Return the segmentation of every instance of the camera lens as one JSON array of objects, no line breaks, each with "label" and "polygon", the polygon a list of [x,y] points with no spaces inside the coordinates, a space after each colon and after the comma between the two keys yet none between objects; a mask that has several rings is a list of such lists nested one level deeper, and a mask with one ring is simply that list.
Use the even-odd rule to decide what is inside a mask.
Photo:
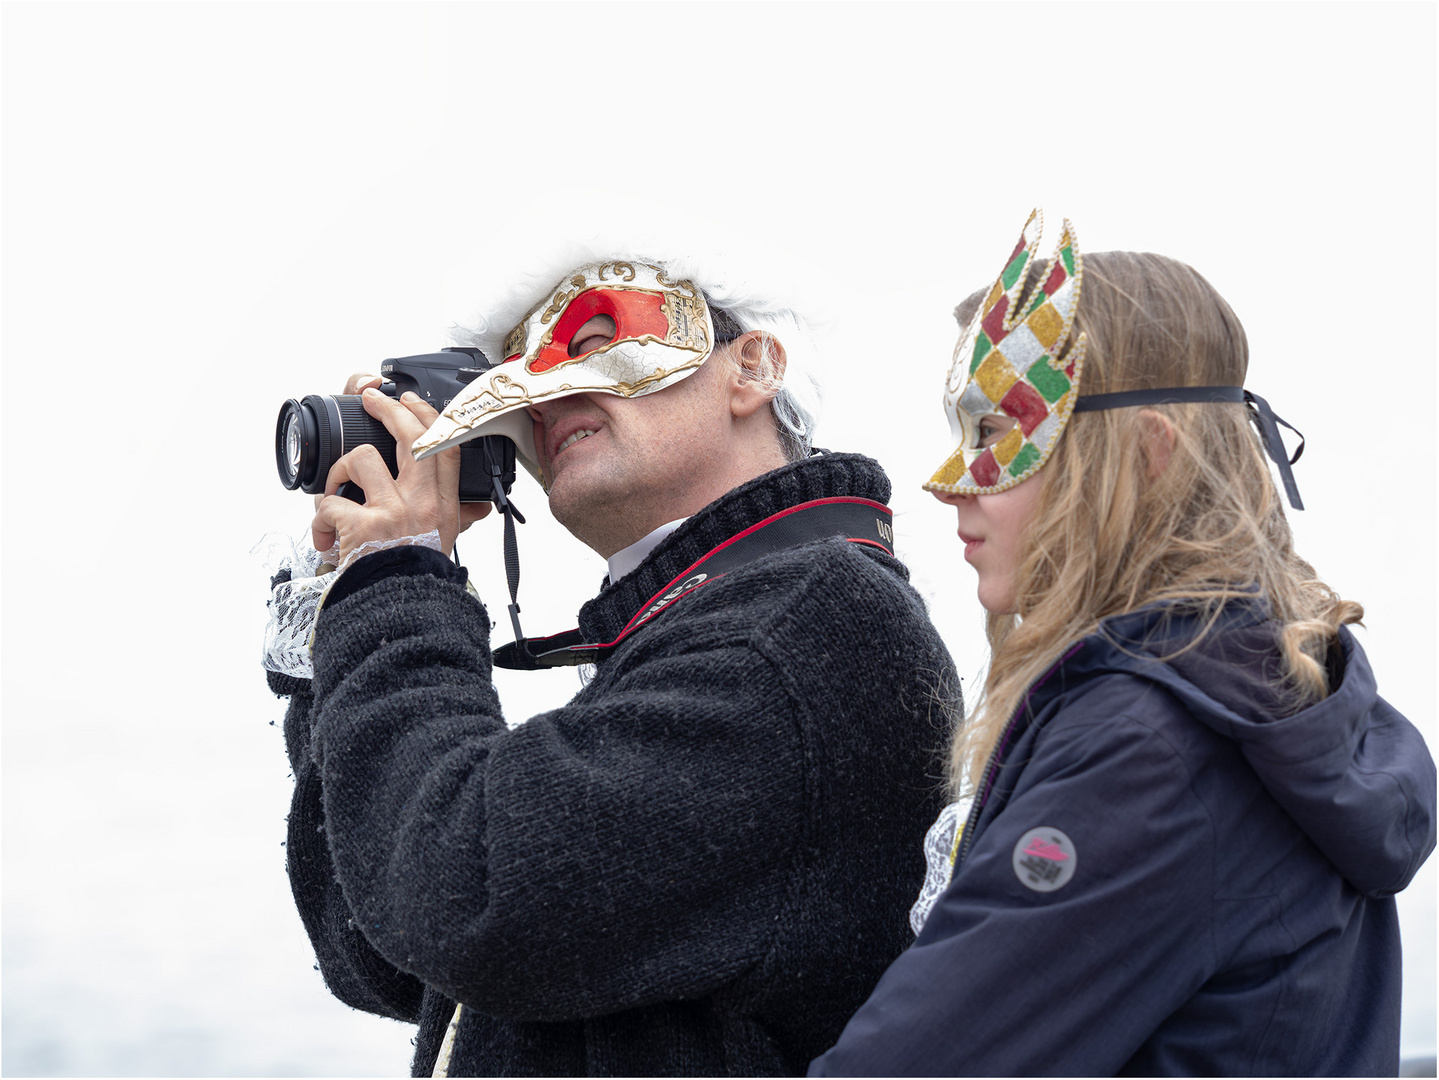
[{"label": "camera lens", "polygon": [[[312,471],[314,467],[313,460],[306,462],[306,449],[315,445],[318,435],[317,427],[312,409],[308,411],[297,401],[290,399],[285,402],[280,411],[276,430],[276,464],[282,484],[292,490],[302,485],[304,479],[303,472],[307,463]],[[308,456],[313,459],[314,450]]]},{"label": "camera lens", "polygon": [[292,476],[297,475],[301,461],[301,449],[302,443],[299,416],[293,414],[287,419],[285,436],[287,464],[287,475]]},{"label": "camera lens", "polygon": [[288,490],[298,488],[310,494],[323,493],[330,469],[339,457],[361,445],[375,445],[393,476],[397,473],[394,439],[380,422],[366,414],[359,395],[308,395],[300,401],[288,400],[281,408],[277,423],[275,448],[277,468],[282,483]]}]

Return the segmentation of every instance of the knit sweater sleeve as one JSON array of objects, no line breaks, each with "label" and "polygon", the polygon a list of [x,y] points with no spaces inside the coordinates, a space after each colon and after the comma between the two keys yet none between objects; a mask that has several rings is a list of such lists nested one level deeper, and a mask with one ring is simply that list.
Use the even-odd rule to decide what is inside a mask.
[{"label": "knit sweater sleeve", "polygon": [[319,770],[310,753],[310,713],[313,698],[310,681],[270,673],[268,678],[273,692],[290,697],[285,719],[286,746],[295,782],[288,824],[286,867],[297,908],[313,947],[321,974],[332,993],[349,1006],[400,1020],[417,1021],[423,984],[385,961],[356,928],[341,891],[328,850]]},{"label": "knit sweater sleeve", "polygon": [[789,883],[784,872],[799,831],[803,760],[795,715],[778,674],[751,650],[747,638],[718,615],[708,620],[697,601],[683,621],[647,628],[591,687],[566,706],[507,729],[493,685],[486,610],[455,583],[422,575],[379,580],[322,613],[315,642],[316,698],[312,734],[331,852],[348,909],[370,944],[389,963],[484,1013],[521,1020],[568,1020],[664,1001],[699,997],[734,978],[761,958]]}]

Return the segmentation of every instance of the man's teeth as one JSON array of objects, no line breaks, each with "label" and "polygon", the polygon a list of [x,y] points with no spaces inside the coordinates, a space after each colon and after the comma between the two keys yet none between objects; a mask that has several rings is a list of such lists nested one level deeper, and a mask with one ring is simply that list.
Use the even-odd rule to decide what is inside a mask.
[{"label": "man's teeth", "polygon": [[595,433],[594,431],[588,430],[581,430],[575,432],[564,441],[560,446],[558,452],[561,452],[582,439]]}]

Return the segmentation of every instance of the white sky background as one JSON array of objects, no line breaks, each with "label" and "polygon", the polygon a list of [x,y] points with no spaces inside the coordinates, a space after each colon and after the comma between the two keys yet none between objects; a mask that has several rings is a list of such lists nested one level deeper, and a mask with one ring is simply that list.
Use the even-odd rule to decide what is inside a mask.
[{"label": "white sky background", "polygon": [[[918,488],[948,451],[939,398],[955,335],[950,308],[997,273],[1033,204],[1047,209],[1046,255],[1068,215],[1084,250],[1149,249],[1191,261],[1229,299],[1250,332],[1251,386],[1309,438],[1296,474],[1308,511],[1293,516],[1300,549],[1341,593],[1366,604],[1365,643],[1384,692],[1435,741],[1435,8],[1431,5],[638,5],[6,5],[4,7],[3,1071],[42,1074],[397,1074],[407,1070],[409,1029],[349,1011],[325,993],[288,895],[281,845],[290,789],[278,719],[258,665],[266,581],[247,551],[267,531],[304,529],[309,499],[279,487],[271,454],[276,410],[286,397],[337,390],[348,373],[444,344],[443,328],[476,300],[455,284],[506,265],[516,226],[613,194],[641,200],[658,221],[680,208],[773,245],[829,310],[821,445],[876,455],[895,479],[898,539],[970,686],[985,660],[980,615],[949,511]],[[529,633],[567,629],[604,566],[549,518],[536,486],[521,478],[523,607]],[[1406,940],[1405,1054],[1435,1051],[1434,863],[1400,900]],[[513,718],[562,702],[577,685],[569,671],[506,678],[500,687]],[[460,549],[503,624],[499,529],[480,526]],[[732,261],[780,274],[759,244],[737,243]]]}]

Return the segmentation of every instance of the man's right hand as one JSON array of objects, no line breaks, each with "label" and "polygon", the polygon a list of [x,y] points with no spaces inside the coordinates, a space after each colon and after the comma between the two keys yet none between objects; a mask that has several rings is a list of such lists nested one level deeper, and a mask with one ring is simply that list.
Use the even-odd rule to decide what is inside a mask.
[{"label": "man's right hand", "polygon": [[[464,532],[477,521],[489,514],[493,505],[487,502],[473,503],[459,503],[459,532]],[[347,378],[343,392],[346,395],[358,395],[368,388],[378,389],[383,381],[382,376],[360,373],[354,373]],[[324,492],[314,495],[314,506],[317,511],[325,496]]]}]

